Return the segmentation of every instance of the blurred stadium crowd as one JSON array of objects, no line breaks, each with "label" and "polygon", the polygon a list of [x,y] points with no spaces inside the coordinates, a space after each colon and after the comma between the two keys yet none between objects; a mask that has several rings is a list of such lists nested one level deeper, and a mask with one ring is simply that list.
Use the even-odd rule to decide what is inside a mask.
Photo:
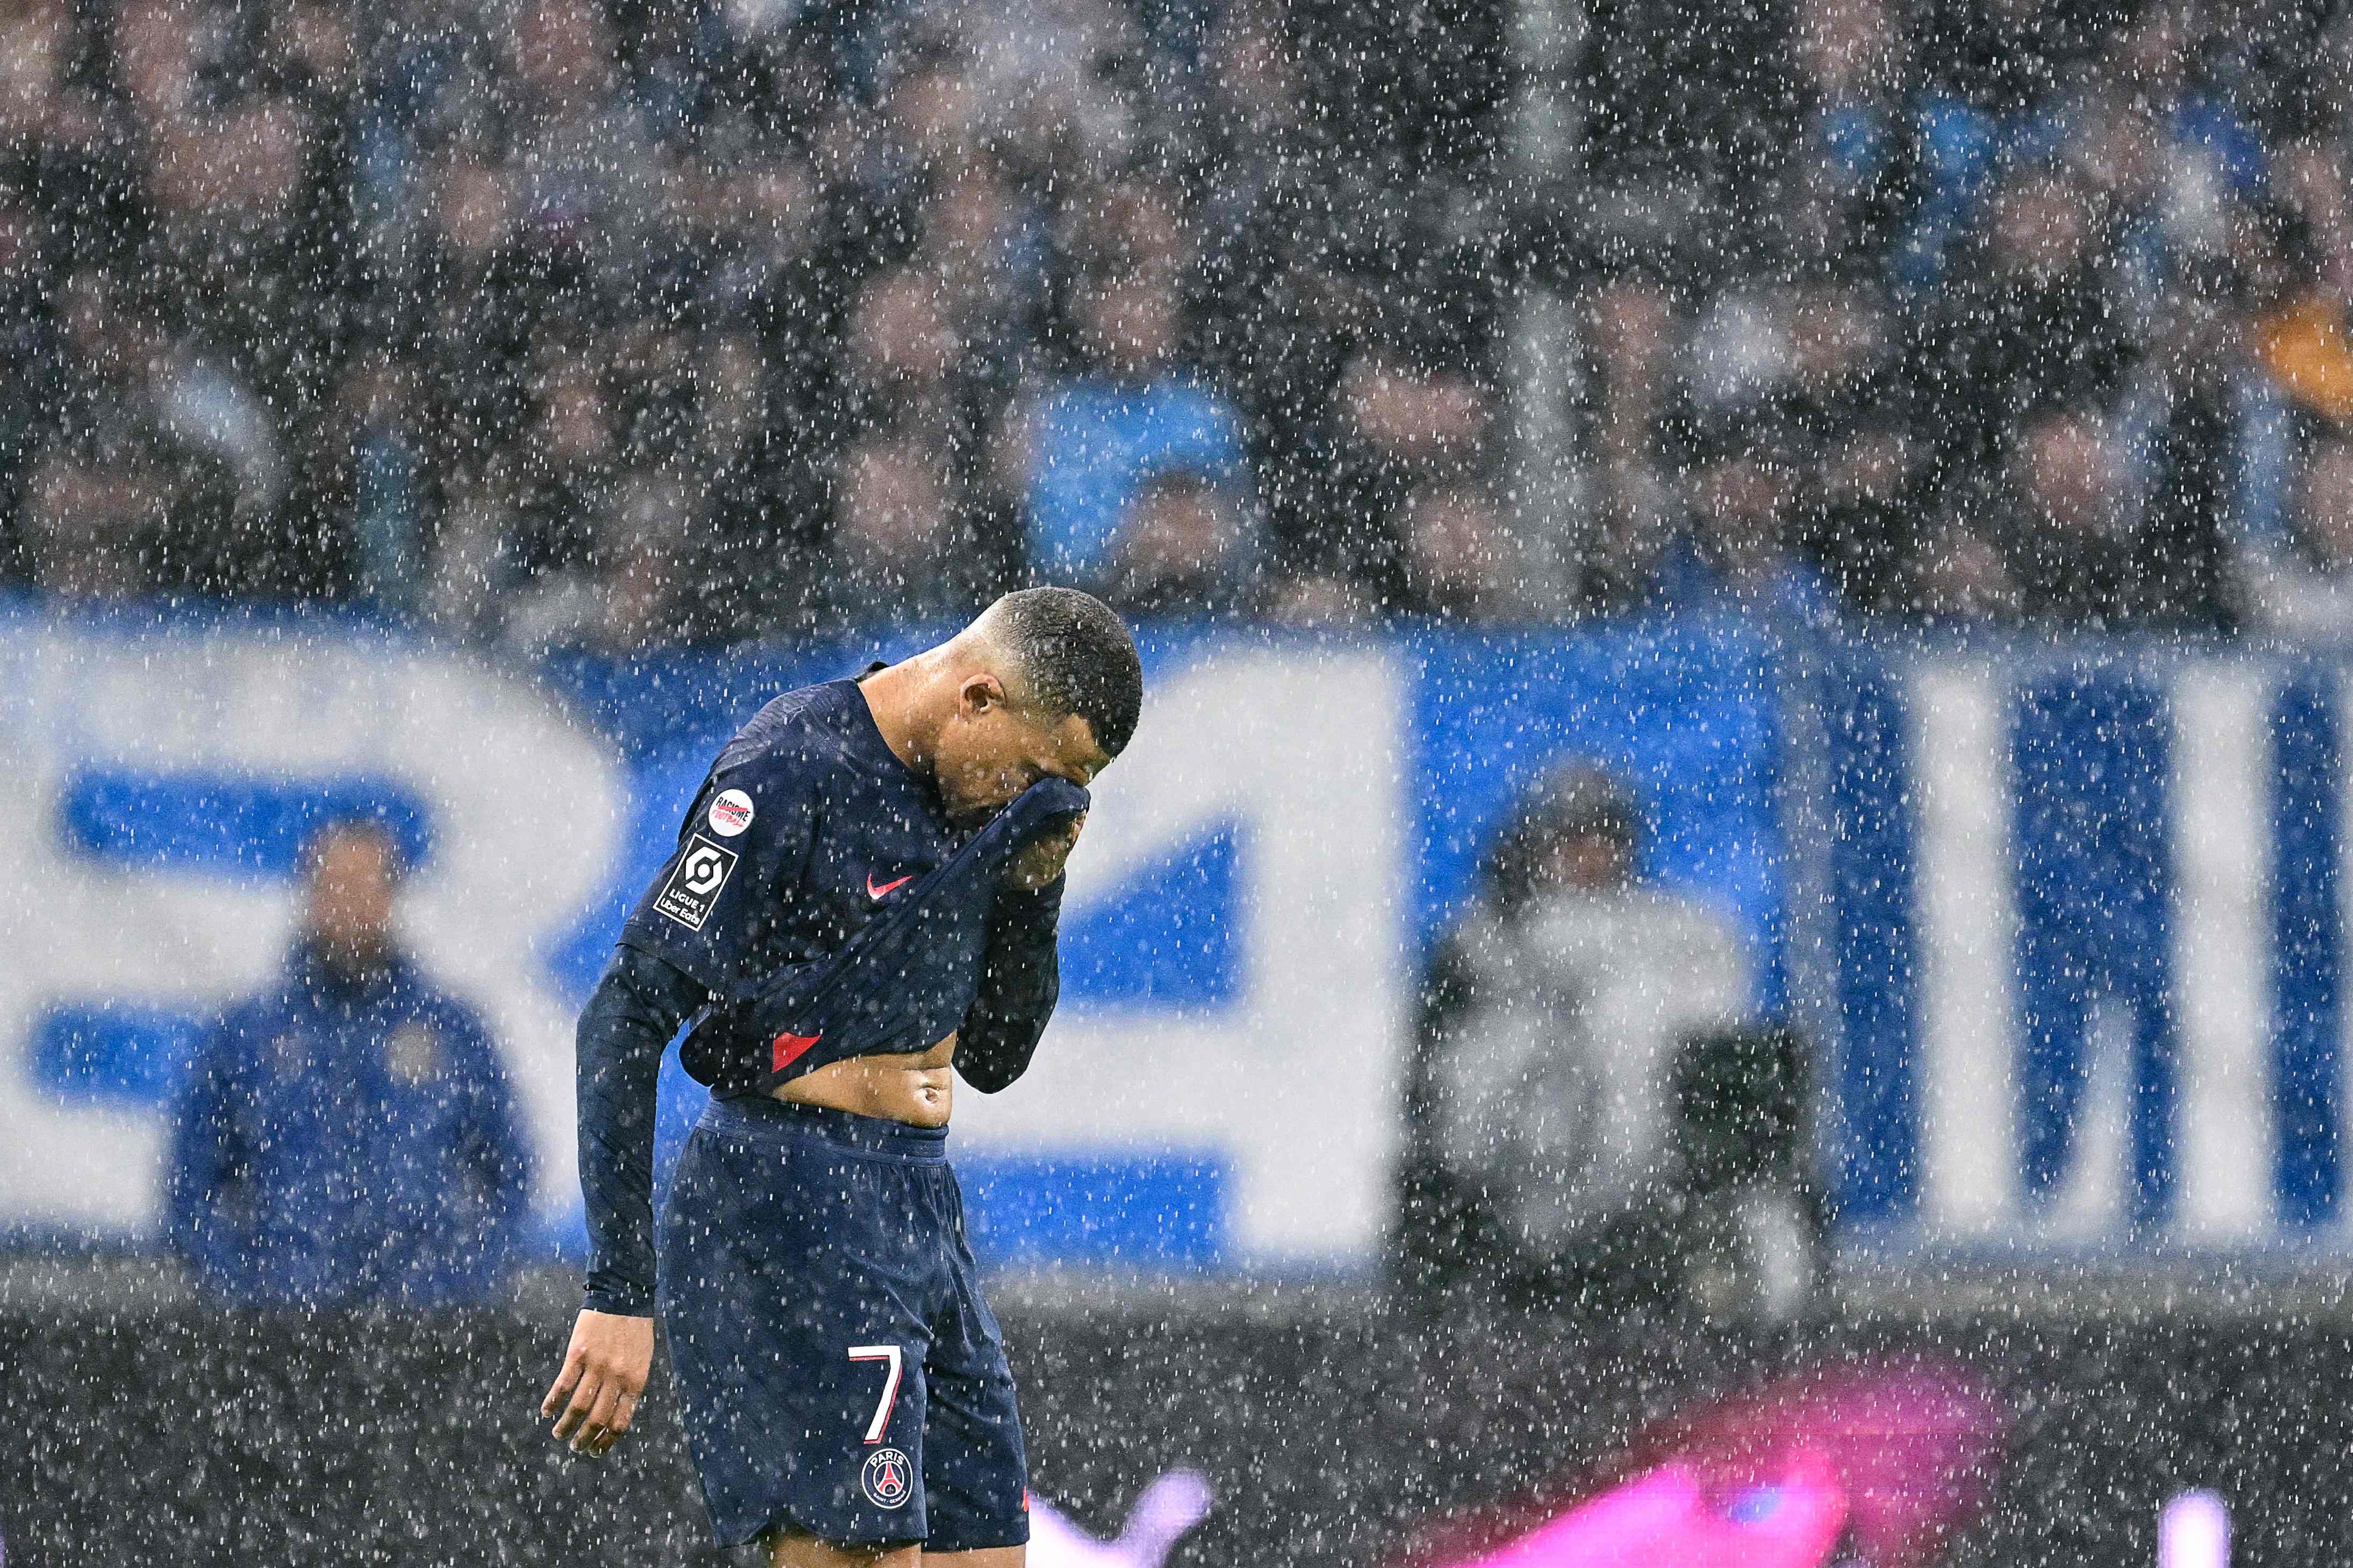
[{"label": "blurred stadium crowd", "polygon": [[[1708,605],[1816,623],[1847,616],[2300,632],[2353,629],[2353,26],[2316,0],[1599,0],[1583,11],[1567,161],[1534,170],[1512,154],[1508,11],[1479,0],[1363,7],[1335,0],[0,0],[0,563],[34,590],[90,599],[161,593],[361,603],[509,647],[627,649],[954,613],[1035,575],[1096,586],[1127,609],[1324,624],[1398,613],[1503,623]],[[1512,441],[1511,337],[1532,289],[1568,300],[1577,331],[1569,461],[1540,505]]]}]

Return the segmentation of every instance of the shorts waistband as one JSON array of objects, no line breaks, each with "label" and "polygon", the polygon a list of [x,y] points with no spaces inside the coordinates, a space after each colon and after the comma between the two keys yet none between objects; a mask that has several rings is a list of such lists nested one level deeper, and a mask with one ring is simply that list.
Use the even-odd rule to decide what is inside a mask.
[{"label": "shorts waistband", "polygon": [[922,1162],[944,1162],[948,1128],[930,1128],[832,1109],[776,1100],[763,1094],[722,1098],[714,1095],[708,1100],[699,1124],[719,1131],[773,1135],[785,1134],[812,1137],[874,1155]]}]

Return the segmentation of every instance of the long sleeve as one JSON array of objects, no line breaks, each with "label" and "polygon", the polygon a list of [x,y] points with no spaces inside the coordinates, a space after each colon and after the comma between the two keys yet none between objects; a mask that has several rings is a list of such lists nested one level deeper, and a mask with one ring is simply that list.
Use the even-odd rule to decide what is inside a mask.
[{"label": "long sleeve", "polygon": [[240,1142],[220,1031],[216,1031],[205,1041],[173,1120],[170,1173],[167,1192],[168,1234],[174,1248],[200,1275],[217,1283],[237,1279],[246,1249],[240,1224],[245,1195],[235,1189],[241,1180]]},{"label": "long sleeve", "polygon": [[459,1154],[479,1195],[484,1222],[496,1236],[496,1246],[527,1213],[532,1165],[531,1154],[516,1119],[512,1087],[499,1061],[495,1047],[478,1019],[466,1019],[470,1054],[477,1064],[459,1138]]},{"label": "long sleeve", "polygon": [[1058,924],[1065,881],[1060,878],[1036,891],[1000,889],[991,908],[979,991],[959,1032],[955,1062],[965,1080],[984,1092],[996,1093],[1021,1077],[1059,999]]},{"label": "long sleeve", "polygon": [[702,984],[660,958],[620,945],[582,1013],[577,1033],[577,1122],[580,1172],[591,1244],[585,1305],[593,1310],[631,1316],[651,1315],[654,1303],[652,1175],[657,1081],[663,1052],[682,1022],[709,1000]]}]

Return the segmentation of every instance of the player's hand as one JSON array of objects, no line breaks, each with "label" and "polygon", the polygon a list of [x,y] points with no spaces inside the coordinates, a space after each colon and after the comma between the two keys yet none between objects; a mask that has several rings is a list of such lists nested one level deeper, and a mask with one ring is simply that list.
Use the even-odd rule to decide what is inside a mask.
[{"label": "player's hand", "polygon": [[1082,812],[1063,830],[1041,836],[1023,847],[1009,864],[1004,879],[1008,886],[1031,892],[1045,887],[1063,873],[1067,859],[1076,843],[1086,816]]},{"label": "player's hand", "polygon": [[583,1310],[577,1317],[561,1372],[542,1403],[541,1415],[556,1417],[552,1435],[558,1440],[568,1439],[574,1452],[599,1458],[628,1429],[649,1375],[654,1346],[654,1320]]}]

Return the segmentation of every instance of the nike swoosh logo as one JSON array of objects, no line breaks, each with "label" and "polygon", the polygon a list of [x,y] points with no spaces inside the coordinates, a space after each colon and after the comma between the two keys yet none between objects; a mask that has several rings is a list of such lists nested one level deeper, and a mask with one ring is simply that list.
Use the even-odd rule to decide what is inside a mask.
[{"label": "nike swoosh logo", "polygon": [[776,1036],[772,1043],[772,1071],[781,1072],[818,1042],[821,1035],[797,1036],[786,1031]]},{"label": "nike swoosh logo", "polygon": [[912,873],[877,887],[871,872],[867,879],[867,890],[872,899],[879,901],[894,889],[913,879]]}]

